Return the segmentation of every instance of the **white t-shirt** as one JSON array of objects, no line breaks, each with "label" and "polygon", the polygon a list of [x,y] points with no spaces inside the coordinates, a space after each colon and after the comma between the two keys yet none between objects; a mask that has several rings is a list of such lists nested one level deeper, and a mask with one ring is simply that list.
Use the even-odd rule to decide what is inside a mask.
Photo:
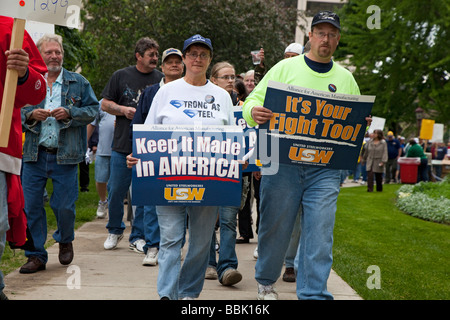
[{"label": "white t-shirt", "polygon": [[168,83],[159,89],[153,100],[150,110],[144,124],[175,124],[179,125],[184,124],[219,125],[234,125],[234,119],[233,109],[231,97],[228,92],[209,81],[203,86],[194,86],[189,84],[182,78]]}]

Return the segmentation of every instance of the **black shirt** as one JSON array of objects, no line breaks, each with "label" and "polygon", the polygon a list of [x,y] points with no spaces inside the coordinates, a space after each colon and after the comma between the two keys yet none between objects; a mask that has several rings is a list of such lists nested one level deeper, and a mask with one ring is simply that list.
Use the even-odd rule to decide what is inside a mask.
[{"label": "black shirt", "polygon": [[[136,108],[142,93],[146,87],[159,82],[163,76],[163,73],[155,69],[149,73],[142,73],[137,70],[136,66],[131,66],[119,70],[114,73],[107,84],[102,93],[103,97],[118,104]],[[132,146],[129,138],[130,134],[130,126],[131,120],[126,118],[125,116],[116,116],[116,120],[112,148],[114,151],[128,154],[132,152]]]}]

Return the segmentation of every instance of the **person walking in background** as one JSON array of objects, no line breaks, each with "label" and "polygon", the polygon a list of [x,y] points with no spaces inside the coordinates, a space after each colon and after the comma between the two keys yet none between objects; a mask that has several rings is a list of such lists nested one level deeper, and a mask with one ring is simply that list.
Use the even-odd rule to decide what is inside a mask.
[{"label": "person walking in background", "polygon": [[396,184],[397,170],[398,165],[397,162],[399,157],[401,157],[403,149],[399,140],[394,137],[394,133],[390,130],[387,135],[387,139],[386,140],[387,144],[388,160],[386,164],[385,175],[385,183],[387,184],[391,182],[391,180]]},{"label": "person walking in background", "polygon": [[97,116],[99,103],[89,82],[81,75],[63,68],[64,52],[61,35],[45,35],[38,41],[37,46],[48,69],[46,99],[37,105],[22,108],[23,127],[26,135],[24,145],[22,181],[25,199],[25,210],[35,249],[24,251],[29,261],[20,268],[20,273],[33,273],[45,269],[49,257],[44,246],[47,239],[47,225],[46,212],[44,206],[44,191],[48,178],[52,179],[53,187],[53,192],[50,199],[50,205],[56,217],[57,229],[52,236],[59,245],[59,260],[61,264],[66,265],[71,263],[74,255],[72,242],[74,238],[75,211],[75,203],[78,197],[78,164],[85,159],[87,143],[87,125]]},{"label": "person walking in background", "polygon": [[[175,48],[168,48],[163,52],[161,68],[164,75],[160,82],[146,88],[143,93],[139,102],[136,112],[130,125],[130,139],[132,139],[132,128],[134,124],[143,124],[146,119],[154,97],[161,87],[168,83],[178,79],[182,77],[184,66],[182,59],[182,55],[181,51]],[[143,249],[145,256],[142,262],[143,266],[155,266],[158,262],[158,256],[160,237],[160,233],[156,211],[156,208],[153,204],[148,206],[139,206],[135,207],[135,212],[138,211],[137,216],[142,216],[139,211],[143,211],[143,228],[142,232],[144,236],[145,243]],[[138,161],[130,153],[127,157],[127,165],[130,169],[132,166],[128,165],[129,161]]]},{"label": "person walking in background", "polygon": [[[115,249],[122,237],[126,226],[123,222],[124,208],[123,202],[131,185],[131,169],[127,168],[126,158],[132,151],[130,136],[130,124],[136,111],[142,92],[149,86],[159,82],[163,78],[163,74],[157,69],[159,44],[154,40],[149,38],[142,38],[136,43],[134,56],[136,60],[136,65],[123,68],[115,72],[110,79],[103,91],[102,110],[116,116],[110,167],[111,171],[108,183],[108,200],[109,220],[107,224],[108,236],[103,246],[107,250]],[[145,245],[144,234],[139,230],[143,230],[143,209],[134,218],[132,229],[129,240],[131,248],[143,253],[143,247]]]},{"label": "person walking in background", "polygon": [[429,180],[428,175],[428,159],[422,147],[419,143],[419,139],[418,138],[414,138],[409,141],[410,146],[407,151],[406,156],[407,157],[416,157],[420,158],[420,164],[418,167],[418,177],[417,182],[423,181],[426,182]]},{"label": "person walking in background", "polygon": [[99,111],[96,117],[92,123],[88,125],[87,129],[88,131],[88,140],[97,127],[98,133],[98,142],[94,167],[95,173],[96,189],[99,196],[99,200],[96,213],[97,218],[101,219],[106,218],[108,212],[107,189],[107,184],[110,174],[110,169],[111,147],[113,138],[114,130],[115,116],[112,115],[102,110],[100,105],[99,107]]},{"label": "person walking in background", "polygon": [[[213,232],[213,240],[211,246],[209,262],[205,278],[208,279],[218,279],[221,284],[227,286],[233,285],[241,281],[243,275],[237,270],[238,264],[238,260],[235,249],[236,241],[236,237],[237,215],[240,207],[222,206],[219,209],[220,248],[218,261],[216,261],[215,244],[216,236]],[[219,62],[214,65],[211,70],[211,82],[224,89],[229,93],[234,106],[242,105],[233,89],[236,76],[234,66],[227,62]],[[249,175],[243,174],[242,180],[243,192],[242,197],[246,198],[249,182]]]},{"label": "person walking in background", "polygon": [[[13,242],[17,245],[23,245],[26,241],[26,218],[23,211],[24,205],[23,191],[20,180],[22,151],[22,135],[21,108],[27,104],[39,104],[45,97],[46,89],[44,76],[47,72],[47,68],[37,48],[29,34],[25,31],[22,49],[10,49],[10,42],[13,26],[13,19],[5,16],[0,16],[0,71],[0,100],[3,101],[4,90],[6,83],[6,76],[7,70],[15,70],[18,75],[18,79],[13,109],[8,143],[6,147],[0,147],[0,262],[2,257],[7,241]],[[8,300],[3,291],[5,286],[3,275],[0,269],[0,300]]]},{"label": "person walking in background", "polygon": [[367,175],[367,192],[373,192],[374,177],[375,175],[376,187],[376,191],[381,192],[383,188],[383,176],[385,165],[388,161],[387,146],[386,140],[384,138],[382,130],[376,129],[372,135],[372,139],[365,144],[364,149],[362,156],[364,161],[366,165]]}]

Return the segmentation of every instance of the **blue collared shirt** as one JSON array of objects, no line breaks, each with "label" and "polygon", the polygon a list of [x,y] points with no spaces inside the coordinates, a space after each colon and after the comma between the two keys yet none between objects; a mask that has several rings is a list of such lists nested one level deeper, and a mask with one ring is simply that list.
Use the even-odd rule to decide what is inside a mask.
[{"label": "blue collared shirt", "polygon": [[[59,124],[57,120],[53,117],[48,117],[41,125],[41,130],[39,138],[39,145],[49,148],[58,148]],[[63,72],[61,71],[55,82],[53,84],[51,89],[48,85],[45,103],[45,109],[49,110],[53,110],[61,106],[61,98],[62,80],[62,76]]]}]

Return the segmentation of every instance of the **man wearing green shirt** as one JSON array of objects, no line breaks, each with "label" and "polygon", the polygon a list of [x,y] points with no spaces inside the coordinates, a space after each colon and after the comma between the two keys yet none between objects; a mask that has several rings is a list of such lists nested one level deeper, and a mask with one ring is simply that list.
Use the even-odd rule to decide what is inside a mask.
[{"label": "man wearing green shirt", "polygon": [[[298,210],[302,207],[300,243],[297,254],[297,295],[299,299],[330,299],[334,298],[327,290],[327,280],[331,271],[333,234],[337,198],[340,188],[340,171],[316,166],[298,166],[279,163],[276,172],[271,168],[262,168],[261,195],[261,213],[258,237],[258,258],[255,275],[258,285],[258,299],[277,299],[278,297],[274,284],[280,276],[284,259]],[[325,11],[317,14],[313,19],[309,36],[311,50],[306,54],[282,60],[271,69],[247,98],[243,107],[244,118],[252,126],[265,123],[272,117],[272,111],[264,106],[264,100],[269,80],[318,90],[349,94],[359,95],[360,91],[351,73],[344,68],[333,62],[332,58],[340,39],[340,19],[334,12]]]},{"label": "man wearing green shirt", "polygon": [[421,145],[418,144],[418,138],[414,138],[409,141],[410,146],[407,151],[406,157],[416,157],[420,158],[420,164],[418,167],[418,178],[417,182],[423,181],[427,182],[429,180],[428,173],[428,159]]}]

